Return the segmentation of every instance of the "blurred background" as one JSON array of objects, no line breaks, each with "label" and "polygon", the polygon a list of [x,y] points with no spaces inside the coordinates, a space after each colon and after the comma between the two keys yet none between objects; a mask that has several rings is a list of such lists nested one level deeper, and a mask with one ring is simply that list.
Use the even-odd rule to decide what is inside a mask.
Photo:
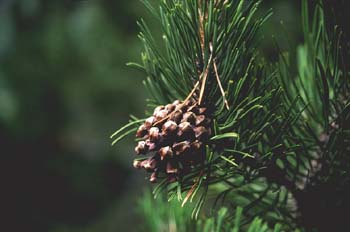
[{"label": "blurred background", "polygon": [[[137,38],[138,29],[136,21],[144,17],[156,35],[159,35],[159,25],[150,16],[143,5],[139,0],[118,1],[111,0],[0,0],[0,104],[1,206],[2,213],[0,231],[56,231],[143,231],[143,220],[138,209],[138,202],[149,185],[142,172],[132,170],[133,150],[133,142],[131,137],[113,148],[109,136],[119,127],[127,122],[130,114],[142,117],[145,109],[145,100],[148,96],[141,82],[146,75],[124,65],[129,61],[139,61],[142,48]],[[272,35],[281,36],[283,42],[288,36],[289,44],[295,45],[300,41],[299,12],[297,1],[279,1],[264,1],[263,9],[274,8],[275,14],[265,27],[262,37],[262,50],[267,57],[273,57],[274,46],[271,40]],[[274,33],[277,29],[284,33]]]}]

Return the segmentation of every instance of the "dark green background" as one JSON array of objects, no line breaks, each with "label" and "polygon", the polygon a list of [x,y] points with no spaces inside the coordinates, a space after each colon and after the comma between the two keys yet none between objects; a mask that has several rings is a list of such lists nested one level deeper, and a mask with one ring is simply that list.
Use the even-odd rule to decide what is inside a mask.
[{"label": "dark green background", "polygon": [[[148,184],[142,172],[132,170],[133,148],[132,137],[115,147],[111,147],[109,136],[119,127],[126,123],[130,113],[142,117],[147,96],[142,84],[144,74],[125,66],[128,61],[139,61],[142,48],[137,38],[138,28],[135,21],[142,17],[148,21],[157,36],[159,28],[139,0],[120,1],[106,0],[0,0],[0,103],[1,201],[2,221],[0,231],[125,231],[139,231],[142,227],[142,220],[137,213],[137,201]],[[266,57],[274,59],[272,35],[276,36],[283,46],[294,46],[299,42],[300,28],[298,24],[300,19],[297,1],[263,1],[263,9],[274,8],[275,13],[263,30],[261,48]],[[283,19],[283,26],[279,23]]]}]

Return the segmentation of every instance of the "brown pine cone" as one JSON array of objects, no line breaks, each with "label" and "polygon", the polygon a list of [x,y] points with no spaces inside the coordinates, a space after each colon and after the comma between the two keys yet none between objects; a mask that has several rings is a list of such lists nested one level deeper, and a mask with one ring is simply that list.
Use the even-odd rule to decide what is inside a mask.
[{"label": "brown pine cone", "polygon": [[190,171],[192,167],[204,162],[205,156],[205,146],[211,134],[211,120],[207,108],[198,106],[195,101],[191,100],[184,103],[177,100],[172,103],[156,107],[151,117],[147,118],[143,124],[139,128],[136,133],[136,137],[141,139],[135,148],[136,155],[145,155],[152,153],[151,157],[143,160],[135,160],[133,166],[138,169],[144,169],[151,173],[150,180],[153,183],[157,181],[159,175],[167,177],[168,182],[176,181],[181,175],[184,175]]}]

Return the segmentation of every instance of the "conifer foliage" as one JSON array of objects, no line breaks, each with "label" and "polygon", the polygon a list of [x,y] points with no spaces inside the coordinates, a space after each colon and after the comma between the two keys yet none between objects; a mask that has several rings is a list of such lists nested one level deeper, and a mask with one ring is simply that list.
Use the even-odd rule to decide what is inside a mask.
[{"label": "conifer foliage", "polygon": [[[328,203],[336,210],[336,204],[350,204],[344,195],[349,184],[350,170],[349,164],[350,150],[350,86],[349,73],[342,62],[343,51],[347,48],[340,45],[340,29],[330,30],[326,25],[321,0],[312,13],[308,12],[308,1],[302,1],[302,23],[304,42],[298,47],[294,63],[294,51],[280,51],[280,60],[276,63],[264,60],[258,50],[258,31],[271,14],[270,10],[263,16],[255,14],[262,1],[194,0],[162,0],[157,7],[144,0],[144,4],[159,21],[163,32],[161,46],[158,39],[154,37],[144,21],[140,21],[140,39],[144,45],[141,64],[129,63],[147,73],[147,78],[144,82],[152,97],[149,106],[151,112],[144,120],[132,117],[130,122],[112,135],[114,145],[126,136],[136,133],[137,145],[134,152],[142,157],[134,160],[134,167],[144,169],[150,173],[150,181],[157,183],[154,189],[155,196],[166,189],[168,200],[178,199],[183,205],[190,201],[195,201],[192,216],[196,218],[205,202],[214,202],[214,208],[233,206],[228,214],[225,207],[225,218],[235,217],[239,208],[240,219],[245,225],[258,216],[272,224],[282,222],[284,230],[299,227],[322,229],[321,223],[314,219],[311,208],[318,204],[322,217],[327,218],[327,207],[322,207],[315,194],[334,194],[334,199]],[[344,220],[333,223],[348,223]]]}]

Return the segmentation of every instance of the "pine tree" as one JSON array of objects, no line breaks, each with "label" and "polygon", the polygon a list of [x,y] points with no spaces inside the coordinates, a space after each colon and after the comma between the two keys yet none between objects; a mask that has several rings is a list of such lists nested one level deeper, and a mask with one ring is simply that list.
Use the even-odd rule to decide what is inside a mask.
[{"label": "pine tree", "polygon": [[269,231],[269,225],[277,231],[281,230],[287,231],[297,228],[308,230],[315,228],[320,231],[339,230],[350,223],[347,217],[350,207],[349,197],[350,181],[350,81],[344,60],[347,48],[342,42],[340,29],[326,26],[322,1],[318,3],[311,14],[308,9],[307,0],[302,1],[302,23],[304,42],[294,51],[278,50],[279,58],[278,62],[269,61],[260,53],[258,31],[271,14],[270,10],[262,17],[256,14],[261,1],[193,0],[161,0],[158,9],[145,0],[145,5],[161,24],[163,34],[161,42],[154,37],[144,21],[140,21],[141,32],[139,36],[144,46],[141,64],[129,63],[147,73],[147,78],[144,82],[152,97],[148,105],[147,117],[142,119],[132,116],[130,122],[112,135],[115,144],[128,135],[136,133],[138,143],[134,151],[140,158],[135,159],[134,166],[150,173],[150,182],[157,182],[153,192],[155,196],[165,191],[169,201],[177,199],[183,207],[188,201],[193,201],[192,218],[198,218],[204,204],[211,204],[219,216],[196,225],[199,232],[204,224],[207,231],[237,231],[241,228],[250,231]]}]

